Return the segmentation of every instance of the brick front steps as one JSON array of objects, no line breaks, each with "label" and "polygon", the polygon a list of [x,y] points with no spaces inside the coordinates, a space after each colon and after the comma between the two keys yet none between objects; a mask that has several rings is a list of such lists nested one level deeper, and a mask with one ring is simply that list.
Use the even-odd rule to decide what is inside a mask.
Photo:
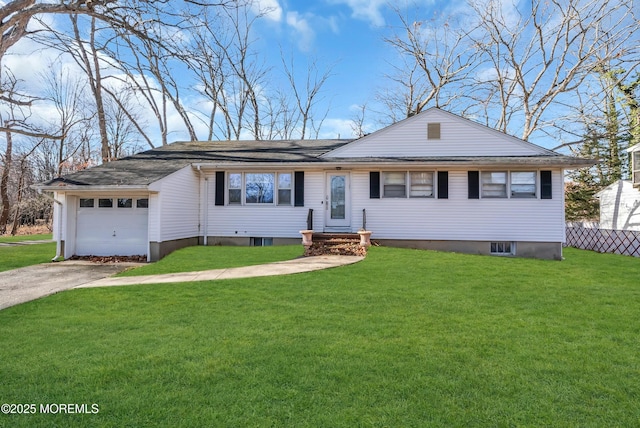
[{"label": "brick front steps", "polygon": [[319,233],[314,233],[312,237],[313,243],[305,249],[305,256],[332,255],[347,255],[366,256],[367,247],[360,244],[361,239],[359,234],[349,234],[343,233],[339,234]]}]

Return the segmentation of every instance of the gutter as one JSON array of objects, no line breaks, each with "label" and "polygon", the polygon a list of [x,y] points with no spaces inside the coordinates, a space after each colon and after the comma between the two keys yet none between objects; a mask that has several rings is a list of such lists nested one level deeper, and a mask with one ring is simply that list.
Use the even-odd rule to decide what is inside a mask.
[{"label": "gutter", "polygon": [[64,206],[62,202],[47,194],[43,192],[43,188],[37,188],[38,194],[42,195],[51,200],[59,205],[58,225],[57,229],[58,231],[58,238],[56,242],[56,254],[52,261],[53,262],[57,261],[62,256],[61,251],[61,236],[62,226],[63,208]]},{"label": "gutter", "polygon": [[84,193],[95,192],[111,192],[134,191],[149,192],[149,187],[146,185],[33,185],[32,187],[38,190],[38,192],[44,191],[59,192],[80,192]]},{"label": "gutter", "polygon": [[420,167],[464,169],[471,167],[490,167],[497,168],[501,167],[536,168],[551,168],[574,169],[594,165],[598,161],[589,159],[563,157],[559,159],[552,156],[547,157],[511,157],[505,158],[495,157],[484,159],[457,159],[449,157],[442,159],[384,159],[355,161],[351,159],[314,162],[271,162],[193,163],[192,166],[197,169],[224,170],[269,169],[288,169],[305,168],[321,170],[340,168],[361,169],[378,169],[382,167]]},{"label": "gutter", "polygon": [[[203,225],[203,245],[206,246],[208,245],[208,204],[209,184],[209,180],[199,164],[196,168],[198,171],[201,179],[204,178],[205,189],[204,192],[204,200]],[[199,204],[202,200],[202,197],[199,197]]]}]

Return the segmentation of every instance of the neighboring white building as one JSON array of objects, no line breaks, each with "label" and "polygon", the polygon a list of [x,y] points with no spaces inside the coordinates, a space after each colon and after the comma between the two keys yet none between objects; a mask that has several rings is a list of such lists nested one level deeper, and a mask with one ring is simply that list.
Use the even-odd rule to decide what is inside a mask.
[{"label": "neighboring white building", "polygon": [[559,154],[438,109],[434,108],[356,140],[311,140],[192,142],[175,143],[37,185],[40,190],[55,192],[54,236],[61,256],[146,254],[149,260],[157,260],[177,248],[201,244],[268,245],[300,242],[299,231],[307,228],[309,219],[317,232],[355,232],[364,226],[373,233],[372,238],[385,245],[438,249],[472,253],[560,259],[565,235],[563,170],[592,165],[592,161]]},{"label": "neighboring white building", "polygon": [[600,220],[599,227],[603,229],[624,230],[631,230],[640,231],[640,189],[634,186],[631,180],[620,180],[603,189],[595,195],[600,201]]},{"label": "neighboring white building", "polygon": [[604,229],[640,231],[640,144],[627,149],[632,159],[632,180],[620,180],[610,185],[595,195],[600,201],[600,227]]}]

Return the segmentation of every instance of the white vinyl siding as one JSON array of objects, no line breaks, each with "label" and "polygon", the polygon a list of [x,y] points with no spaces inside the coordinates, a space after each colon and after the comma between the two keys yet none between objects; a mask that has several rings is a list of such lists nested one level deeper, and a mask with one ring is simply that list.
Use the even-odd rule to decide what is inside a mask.
[{"label": "white vinyl siding", "polygon": [[560,170],[553,170],[553,198],[548,200],[523,198],[492,198],[472,200],[467,199],[467,171],[449,171],[449,198],[444,200],[431,198],[393,198],[369,199],[369,172],[352,171],[352,227],[355,232],[362,224],[362,210],[366,208],[367,228],[373,232],[372,239],[400,239],[445,240],[505,242],[521,241],[538,242],[564,242],[565,232],[562,191],[563,187],[563,176]]},{"label": "white vinyl siding", "polygon": [[[521,156],[549,154],[545,149],[485,127],[479,124],[439,110],[433,109],[424,112],[366,136],[324,155],[323,157],[416,157],[455,156]],[[441,134],[439,139],[427,139],[428,123],[440,123]]]},{"label": "white vinyl siding", "polygon": [[200,182],[198,174],[190,165],[153,184],[152,190],[158,191],[157,205],[152,197],[150,201],[150,215],[159,214],[158,223],[153,226],[158,228],[153,235],[160,242],[200,236],[199,232]]}]

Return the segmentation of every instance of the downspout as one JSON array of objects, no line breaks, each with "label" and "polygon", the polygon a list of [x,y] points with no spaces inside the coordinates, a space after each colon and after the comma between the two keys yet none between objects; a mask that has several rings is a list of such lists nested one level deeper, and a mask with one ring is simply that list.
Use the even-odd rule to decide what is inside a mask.
[{"label": "downspout", "polygon": [[[201,178],[204,178],[205,189],[204,190],[204,198],[203,227],[203,245],[206,246],[208,245],[208,203],[209,183],[208,179],[205,173],[201,170],[201,166],[197,164],[197,169],[199,173]],[[200,201],[202,201],[202,197],[199,197]]]},{"label": "downspout", "polygon": [[37,189],[39,195],[42,195],[51,200],[59,205],[58,225],[57,228],[58,234],[58,238],[56,242],[56,254],[52,261],[56,261],[62,256],[61,251],[62,225],[63,211],[63,203],[51,196],[45,193],[44,194],[41,188]]}]

